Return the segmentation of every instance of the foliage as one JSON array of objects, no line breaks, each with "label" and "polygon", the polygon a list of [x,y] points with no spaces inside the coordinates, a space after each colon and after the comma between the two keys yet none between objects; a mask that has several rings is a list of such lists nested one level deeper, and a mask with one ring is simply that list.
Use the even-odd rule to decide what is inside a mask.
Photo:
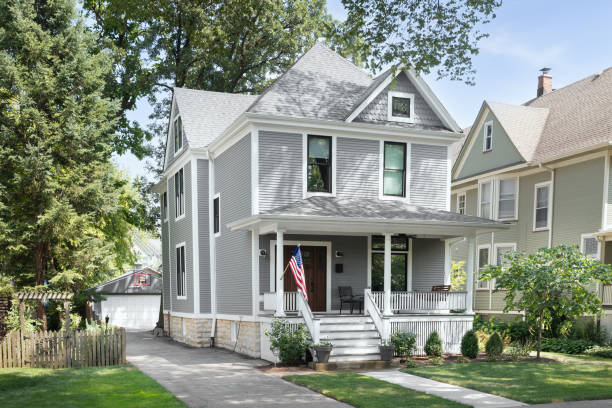
[{"label": "foliage", "polygon": [[487,357],[489,361],[495,361],[499,359],[503,353],[504,347],[503,343],[501,338],[497,332],[496,332],[491,335],[485,346],[485,350]]},{"label": "foliage", "polygon": [[461,343],[461,354],[466,357],[473,359],[477,357],[479,352],[478,339],[473,331],[469,331],[464,334]]},{"label": "foliage", "polygon": [[505,322],[492,317],[488,320],[477,314],[474,319],[473,330],[481,334],[479,335],[486,341],[490,335],[495,332],[499,333],[505,343],[515,342],[526,343],[533,337],[532,333],[533,329],[532,325],[518,317],[513,321],[509,322]]},{"label": "foliage", "polygon": [[417,366],[415,362],[411,359],[407,359],[404,363],[404,366],[407,368],[415,368]]},{"label": "foliage", "polygon": [[543,338],[542,341],[541,350],[547,352],[555,352],[569,354],[581,354],[585,352],[595,344],[591,341],[585,340],[576,340],[565,338]]},{"label": "foliage", "polygon": [[303,324],[299,324],[295,330],[292,330],[284,319],[275,318],[272,323],[271,331],[266,330],[265,334],[270,340],[270,349],[273,351],[278,351],[278,355],[281,362],[289,364],[294,364],[303,360],[306,351],[311,343],[309,336]]},{"label": "foliage", "polygon": [[315,348],[318,347],[333,347],[333,344],[330,342],[320,342],[322,343],[313,344],[312,348],[313,347]]},{"label": "foliage", "polygon": [[[13,283],[11,278],[9,276],[1,275],[0,273],[0,297],[9,297],[9,298],[13,295],[14,291]],[[1,237],[1,232],[0,235]]]},{"label": "foliage", "polygon": [[582,339],[594,342],[595,343],[604,343],[606,338],[605,330],[602,330],[596,323],[594,319],[590,318],[586,323],[577,321],[573,321],[568,331],[568,337],[574,339]]},{"label": "foliage", "polygon": [[430,361],[431,365],[442,365],[444,362],[442,358],[443,357],[438,356],[434,356],[429,358],[429,363]]},{"label": "foliage", "polygon": [[593,346],[586,351],[587,354],[598,357],[608,358],[612,359],[612,347],[609,347]]},{"label": "foliage", "polygon": [[467,276],[465,272],[465,261],[460,261],[456,262],[454,261],[451,263],[450,274],[451,290],[456,291],[466,291],[466,282]]},{"label": "foliage", "polygon": [[508,353],[512,361],[519,361],[529,356],[530,351],[535,347],[533,342],[528,341],[524,343],[518,342],[512,343],[508,349]]},{"label": "foliage", "polygon": [[612,283],[612,267],[581,253],[577,246],[566,246],[563,245],[551,248],[541,248],[536,253],[527,255],[515,252],[502,254],[506,261],[502,265],[489,265],[482,273],[482,279],[496,279],[496,291],[505,288],[505,311],[514,310],[524,311],[528,320],[537,322],[538,339],[537,356],[540,357],[542,333],[545,326],[550,326],[553,315],[562,316],[572,320],[584,314],[599,314],[602,310],[601,301],[597,294],[588,289],[593,282],[604,283]]},{"label": "foliage", "polygon": [[376,70],[399,61],[400,65],[413,68],[418,72],[428,73],[435,67],[439,77],[448,77],[454,80],[462,80],[469,84],[473,84],[475,71],[470,59],[478,53],[478,42],[488,35],[481,32],[481,27],[495,18],[495,9],[501,6],[501,0],[427,0],[398,2],[393,0],[342,0],[343,4],[348,11],[347,26],[349,32],[359,34],[372,48],[372,55],[368,62],[370,67]]},{"label": "foliage", "polygon": [[[17,331],[21,329],[20,320],[20,310],[18,302],[12,302],[11,307],[8,312],[5,318],[5,321],[8,331]],[[24,315],[25,331],[33,331],[37,330],[37,323],[34,312],[35,312],[34,307],[26,301]]]},{"label": "foliage", "polygon": [[406,359],[410,358],[416,350],[416,334],[412,333],[398,331],[394,333],[391,337],[391,342],[395,348],[396,354],[400,357]]},{"label": "foliage", "polygon": [[442,345],[442,341],[437,331],[434,331],[429,334],[425,345],[424,350],[427,356],[431,358],[434,357],[441,357],[443,352]]},{"label": "foliage", "polygon": [[468,363],[471,362],[471,359],[462,355],[457,358],[456,362],[460,364],[464,363]]},{"label": "foliage", "polygon": [[363,408],[395,408],[399,407],[446,408],[464,407],[463,404],[407,388],[402,386],[356,373],[340,372],[334,373],[284,376],[284,379],[323,394],[339,401],[344,402],[352,406]]}]

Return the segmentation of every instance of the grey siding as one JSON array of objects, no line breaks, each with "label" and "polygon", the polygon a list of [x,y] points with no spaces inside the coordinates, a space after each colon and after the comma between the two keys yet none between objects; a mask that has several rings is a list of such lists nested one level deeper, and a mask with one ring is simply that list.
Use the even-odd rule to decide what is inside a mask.
[{"label": "grey siding", "polygon": [[[185,207],[185,216],[176,222],[175,217],[175,202],[174,173],[169,176],[168,190],[169,208],[169,220],[170,242],[169,248],[170,256],[170,262],[172,298],[172,311],[176,312],[193,313],[193,255],[192,214],[191,163],[189,162],[183,167],[184,171]],[[186,269],[186,284],[185,291],[186,299],[177,299],[176,262],[176,245],[181,242],[185,242]]]},{"label": "grey siding", "polygon": [[[162,220],[161,231],[162,257],[162,265],[163,287],[162,293],[163,301],[163,310],[170,310],[171,301],[170,292],[170,270],[169,249],[168,222]],[[162,208],[161,203],[159,208]]]},{"label": "grey siding", "polygon": [[[612,177],[608,176],[608,180],[607,181],[608,185],[608,189],[607,206],[608,206],[607,213],[606,225],[603,227],[606,227],[612,225]],[[610,159],[609,164],[608,175],[612,173],[609,171],[612,166],[612,159],[611,161]]]},{"label": "grey siding", "polygon": [[447,187],[448,163],[447,147],[443,146],[412,144],[411,149],[410,172],[410,199],[411,203],[425,207],[446,210],[448,196]]},{"label": "grey siding", "polygon": [[388,88],[379,94],[358,116],[355,120],[359,122],[368,122],[373,123],[388,122],[388,90],[413,93],[415,97],[414,104],[414,108],[415,120],[413,124],[430,126],[443,127],[443,124],[422,96],[417,90],[404,73],[400,73],[396,78],[395,82],[390,84]]},{"label": "grey siding", "polygon": [[[188,149],[188,141],[183,131],[183,149],[175,157],[174,146],[173,119],[169,124],[167,135],[166,152],[165,168],[167,168],[175,161],[184,154]],[[175,114],[177,113],[178,109],[175,104],[173,104],[174,108],[171,117],[175,119]]]},{"label": "grey siding", "polygon": [[412,289],[420,291],[429,291],[435,285],[440,285],[444,283],[444,273],[445,245],[443,241],[438,239],[413,239],[412,270]]},{"label": "grey siding", "polygon": [[251,157],[250,150],[251,136],[247,135],[216,158],[214,162],[215,170],[215,185],[216,193],[220,194],[220,213],[221,235],[216,238],[216,276],[217,312],[224,314],[252,314],[251,301],[252,294],[251,285],[251,258],[250,231],[230,231],[225,225],[251,215],[251,184],[250,167]]},{"label": "grey siding", "polygon": [[336,175],[337,181],[336,192],[338,197],[348,197],[377,198],[379,193],[378,189],[379,169],[379,156],[380,142],[376,140],[369,140],[341,137],[337,137],[337,166]]},{"label": "grey siding", "polygon": [[198,230],[199,252],[200,309],[200,313],[211,313],[211,307],[210,257],[209,226],[209,173],[208,160],[197,159],[197,169],[198,173],[197,178],[198,182],[197,186],[198,200]]},{"label": "grey siding", "polygon": [[259,208],[261,212],[302,199],[302,180],[303,176],[302,169],[302,134],[259,131]]}]

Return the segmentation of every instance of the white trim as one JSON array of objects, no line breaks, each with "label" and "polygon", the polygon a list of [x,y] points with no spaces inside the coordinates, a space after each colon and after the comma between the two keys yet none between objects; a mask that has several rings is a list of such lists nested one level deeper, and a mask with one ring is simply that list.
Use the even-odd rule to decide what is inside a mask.
[{"label": "white trim", "polygon": [[586,238],[591,238],[596,239],[597,245],[597,255],[596,257],[592,257],[590,258],[602,260],[601,259],[601,242],[597,237],[597,233],[584,233],[580,235],[580,252],[586,255],[585,253],[584,242]]},{"label": "white trim", "polygon": [[259,283],[260,279],[259,262],[259,252],[260,238],[257,230],[253,229],[251,232],[251,255],[252,269],[251,273],[252,285],[252,314],[255,315],[259,314],[260,308],[260,287]]},{"label": "white trim", "polygon": [[213,159],[211,158],[208,162],[208,177],[209,183],[208,187],[209,203],[209,247],[210,276],[211,294],[211,312],[212,316],[216,316],[216,240],[214,234],[214,216],[212,208],[210,206],[213,202],[215,187],[215,172]]},{"label": "white trim", "polygon": [[491,264],[491,243],[487,244],[482,244],[477,246],[477,250],[475,266],[475,270],[477,275],[476,286],[476,291],[490,291],[490,281],[485,281],[487,287],[481,287],[480,284],[481,283],[480,276],[480,249],[488,249],[488,257],[487,264]]},{"label": "white trim", "polygon": [[[413,93],[402,92],[398,91],[388,91],[388,95],[387,102],[388,106],[387,113],[387,120],[391,122],[396,121],[394,122],[414,123],[414,107],[415,97]],[[392,100],[395,96],[395,98],[410,99],[410,108],[409,117],[394,116],[392,110]]]},{"label": "white trim", "polygon": [[200,313],[200,292],[199,247],[199,234],[198,203],[198,184],[197,159],[193,158],[191,162],[191,177],[192,197],[192,201],[191,205],[192,209],[192,263],[193,283],[194,313]]},{"label": "white trim", "polygon": [[[303,176],[302,181],[302,192],[303,199],[315,196],[336,197],[336,154],[337,138],[335,135],[302,133],[302,172]],[[330,137],[331,141],[331,193],[325,192],[308,192],[308,137],[310,136]]]},{"label": "white trim", "polygon": [[[411,162],[411,142],[401,142],[390,140],[381,139],[379,143],[379,175],[378,180],[379,200],[393,200],[397,201],[410,202],[410,196],[411,174],[410,168]],[[384,195],[384,164],[385,151],[384,147],[386,142],[395,143],[401,143],[405,144],[406,157],[405,158],[405,181],[404,179],[405,196]]]},{"label": "white trim", "polygon": [[[477,135],[482,127],[490,109],[485,100],[481,106],[477,115],[475,121],[467,135],[464,143],[461,149],[453,167],[453,178],[460,174],[471,150],[472,149],[477,138]],[[473,176],[477,178],[479,176]]]},{"label": "white trim", "polygon": [[493,245],[493,249],[495,264],[497,265],[498,256],[498,252],[499,248],[511,248],[512,251],[516,251],[517,246],[516,242],[507,242],[503,243],[496,243]]},{"label": "white trim", "polygon": [[372,235],[368,233],[367,240],[367,244],[368,248],[367,253],[367,257],[366,274],[367,272],[366,286],[371,289],[372,285]]},{"label": "white trim", "polygon": [[409,237],[408,266],[408,276],[407,289],[408,291],[412,291],[413,281],[413,239]]},{"label": "white trim", "polygon": [[[220,237],[221,235],[222,229],[221,204],[220,197],[220,193],[217,193],[213,195],[213,199],[211,202],[211,211],[213,215],[213,229],[214,237]],[[219,215],[219,230],[218,232],[214,232],[214,202],[217,198],[218,199],[219,205]]]},{"label": "white trim", "polygon": [[[482,152],[484,153],[491,152],[493,149],[493,122],[494,121],[490,120],[486,122],[485,122],[482,128],[483,130],[483,143]],[[487,136],[487,130],[490,126],[491,131],[490,142],[490,148],[488,149],[486,148]]]},{"label": "white trim", "polygon": [[607,229],[608,207],[609,182],[610,174],[609,167],[610,169],[610,158],[609,154],[606,154],[604,162],[604,183],[603,187],[602,208],[602,218],[601,229],[603,230]]},{"label": "white trim", "polygon": [[451,194],[464,194],[468,191],[473,190],[478,188],[477,182],[476,184],[472,184],[467,186],[461,187],[460,188],[454,187],[451,186],[452,190],[451,189]]},{"label": "white trim", "polygon": [[[169,310],[172,310],[173,303],[172,280],[172,265],[171,261],[172,253],[172,246],[171,225],[169,221],[167,222],[168,244],[168,254],[169,252],[168,260],[168,264],[167,269],[168,267],[169,291]],[[168,176],[166,179],[166,189],[168,193],[170,190],[170,186],[171,180]],[[169,209],[169,203],[168,206]],[[164,265],[161,266],[164,267]]]},{"label": "white trim", "polygon": [[393,81],[394,77],[389,73],[388,75],[375,90],[373,90],[367,98],[349,115],[345,122],[351,122],[387,87]]},{"label": "white trim", "polygon": [[478,180],[478,184],[477,213],[478,217],[483,217],[481,209],[482,205],[481,200],[481,184],[490,184],[491,188],[490,189],[491,193],[490,194],[490,199],[489,203],[490,207],[490,219],[494,219],[495,216],[494,211],[494,196],[495,198],[494,189],[495,184],[494,179],[490,178],[486,179]]},{"label": "white trim", "polygon": [[[545,182],[535,183],[534,188],[533,206],[532,231],[534,232],[545,231],[549,230],[551,226],[552,208],[552,181],[550,180]],[[537,228],[536,225],[537,196],[538,188],[548,187],[548,192],[547,215],[547,224],[545,227],[541,227]]]},{"label": "white trim", "polygon": [[451,146],[447,146],[447,168],[446,191],[447,197],[446,202],[446,211],[451,211],[451,205],[452,195],[451,182],[452,176],[451,178],[452,166],[452,151]]},{"label": "white trim", "polygon": [[[495,178],[496,189],[495,200],[495,219],[499,221],[517,221],[519,216],[518,212],[519,200],[519,177],[511,175],[507,176],[502,176]],[[513,180],[514,178],[515,184],[514,209],[514,213],[512,218],[499,218],[499,208],[501,189],[501,181]]]},{"label": "white trim", "polygon": [[[456,194],[456,212],[459,214],[467,215],[467,195],[465,191],[463,191]],[[460,197],[464,197],[463,204],[463,213],[460,212],[460,201],[461,203]]]},{"label": "white trim", "polygon": [[[327,258],[326,267],[326,311],[331,313],[331,298],[332,254],[332,241],[309,241],[287,240],[283,240],[283,246],[291,245],[312,246],[321,246],[326,247],[326,254]],[[270,280],[271,284],[270,291],[275,292],[276,271],[275,264],[271,260],[270,265]],[[276,259],[276,240],[270,240],[270,259]],[[289,261],[285,259],[286,263]]]},{"label": "white trim", "polygon": [[[185,218],[186,211],[185,200],[186,195],[185,192],[186,188],[185,175],[185,167],[181,167],[172,175],[172,179],[174,183],[174,189],[175,213],[174,217],[175,222]],[[181,200],[180,199],[182,212],[178,216],[177,213],[179,208],[177,205],[177,186],[176,175],[181,173],[182,170],[182,174],[183,196]],[[180,180],[179,183],[180,185]]]},{"label": "white trim", "polygon": [[176,122],[181,118],[181,114],[175,114],[175,115],[172,121],[172,126],[171,126],[173,141],[174,152],[173,157],[175,157],[185,150],[185,144],[184,129],[182,125],[182,118],[181,121],[181,145],[180,149],[176,150],[176,144],[175,146],[176,139],[175,130],[176,126]]},{"label": "white trim", "polygon": [[446,239],[448,240],[444,240],[444,248],[445,252],[444,261],[444,285],[450,285],[451,283],[450,268],[451,270],[451,259],[450,240]]},{"label": "white trim", "polygon": [[[407,250],[397,250],[391,249],[391,256],[397,254],[401,254],[406,255],[406,291],[411,291],[412,287],[412,238],[408,238],[407,245]],[[371,262],[372,254],[384,254],[384,247],[382,250],[378,249],[374,250],[371,245],[371,240],[369,253],[370,261],[370,275],[371,273]],[[380,236],[384,236],[387,234],[373,234]]]},{"label": "white trim", "polygon": [[[184,294],[180,296],[178,294],[178,287],[177,290],[177,294],[176,299],[181,300],[186,300],[187,298],[186,292],[187,274],[187,270],[186,265],[188,256],[187,255],[186,241],[184,241],[175,245],[175,275],[179,274],[178,273],[178,259],[176,256],[176,249],[181,248],[181,247],[185,248],[185,261],[181,264],[185,267],[185,272],[183,276],[183,288]],[[177,281],[178,283],[178,278]]]},{"label": "white trim", "polygon": [[251,214],[259,214],[259,130],[256,128],[254,128],[251,133],[251,192],[252,190],[251,199]]}]

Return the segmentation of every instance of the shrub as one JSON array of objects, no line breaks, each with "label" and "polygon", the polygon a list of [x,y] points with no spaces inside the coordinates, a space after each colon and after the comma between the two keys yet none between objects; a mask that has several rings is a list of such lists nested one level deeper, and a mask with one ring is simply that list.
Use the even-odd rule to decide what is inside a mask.
[{"label": "shrub", "polygon": [[414,368],[416,367],[416,363],[412,360],[406,360],[404,364],[406,368]]},{"label": "shrub", "polygon": [[442,365],[443,363],[443,361],[441,357],[437,356],[430,358],[430,363],[433,365]]},{"label": "shrub", "polygon": [[466,357],[472,359],[476,358],[478,354],[479,349],[478,344],[478,339],[473,331],[469,331],[464,334],[461,343],[461,354]]},{"label": "shrub", "polygon": [[581,354],[586,352],[590,348],[595,345],[592,341],[586,340],[577,340],[565,338],[546,338],[542,340],[541,351],[564,353],[565,354]]},{"label": "shrub", "polygon": [[400,357],[406,359],[410,358],[416,350],[416,334],[412,333],[404,332],[395,332],[391,337],[391,342],[395,348],[396,354]]},{"label": "shrub", "polygon": [[468,358],[464,356],[459,356],[456,361],[458,363],[469,363],[471,360]]},{"label": "shrub", "polygon": [[302,361],[307,350],[311,343],[309,336],[306,331],[303,324],[299,324],[295,330],[291,329],[284,319],[274,319],[272,323],[271,331],[265,330],[266,336],[270,338],[270,349],[273,351],[278,351],[278,356],[281,362],[289,364],[297,363]]},{"label": "shrub", "polygon": [[[5,323],[8,331],[18,331],[21,329],[20,320],[20,312],[19,303],[16,301],[12,303],[11,307],[8,312],[5,319]],[[35,314],[35,307],[27,303],[25,305],[24,319],[25,329],[27,331],[33,331],[37,330],[38,323],[36,319],[34,318]]]},{"label": "shrub", "polygon": [[587,354],[594,356],[606,358],[611,358],[612,360],[612,347],[607,347],[595,346],[586,351]]},{"label": "shrub", "polygon": [[524,343],[518,342],[513,343],[509,349],[509,353],[511,360],[515,361],[519,361],[529,356],[530,351],[533,349],[533,342],[528,341]]},{"label": "shrub", "polygon": [[443,352],[442,347],[442,342],[440,337],[437,331],[432,331],[428,337],[425,345],[424,350],[427,356],[431,358],[434,357],[441,357]]},{"label": "shrub", "polygon": [[489,361],[495,361],[499,359],[502,355],[504,346],[501,338],[497,332],[494,332],[491,336],[487,342],[485,348],[486,353]]}]

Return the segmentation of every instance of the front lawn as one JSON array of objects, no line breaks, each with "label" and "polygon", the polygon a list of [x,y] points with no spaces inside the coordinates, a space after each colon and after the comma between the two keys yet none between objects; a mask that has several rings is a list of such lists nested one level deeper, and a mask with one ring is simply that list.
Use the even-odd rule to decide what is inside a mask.
[{"label": "front lawn", "polygon": [[0,369],[0,407],[62,407],[66,408],[79,407],[93,408],[138,407],[185,407],[183,403],[152,379],[131,366],[115,366],[57,370],[28,368]]},{"label": "front lawn", "polygon": [[586,360],[558,363],[516,362],[472,363],[422,367],[403,370],[404,372],[443,382],[481,391],[528,403],[540,403],[564,401],[607,399],[612,397],[612,366]]},{"label": "front lawn", "polygon": [[465,407],[465,405],[435,396],[408,389],[404,387],[369,377],[353,373],[330,373],[328,374],[290,375],[283,378],[296,384],[301,385],[335,399],[349,404],[359,408],[389,408],[412,407]]}]

